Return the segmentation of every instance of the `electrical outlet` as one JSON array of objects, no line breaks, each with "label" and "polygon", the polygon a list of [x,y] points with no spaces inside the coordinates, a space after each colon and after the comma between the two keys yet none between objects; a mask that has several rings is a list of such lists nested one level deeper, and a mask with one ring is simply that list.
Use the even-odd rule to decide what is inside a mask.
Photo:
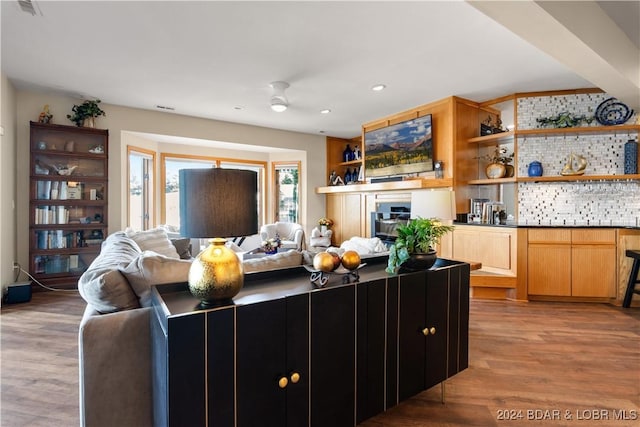
[{"label": "electrical outlet", "polygon": [[18,263],[16,262],[14,262],[13,265],[13,269],[14,271],[19,269],[20,268]]}]

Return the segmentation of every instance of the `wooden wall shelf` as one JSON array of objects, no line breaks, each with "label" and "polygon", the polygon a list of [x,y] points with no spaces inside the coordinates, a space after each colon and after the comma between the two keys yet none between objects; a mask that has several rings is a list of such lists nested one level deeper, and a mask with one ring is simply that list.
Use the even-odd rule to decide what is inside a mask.
[{"label": "wooden wall shelf", "polygon": [[636,180],[640,180],[640,174],[630,174],[626,175],[588,175],[566,176],[552,176],[530,177],[518,177],[517,182],[557,182],[580,181],[617,181]]},{"label": "wooden wall shelf", "polygon": [[516,182],[516,178],[514,177],[508,177],[510,178],[479,179],[475,180],[471,180],[467,183],[470,185],[486,185],[497,184],[512,183]]},{"label": "wooden wall shelf", "polygon": [[640,132],[640,125],[618,125],[616,126],[603,126],[583,127],[561,128],[550,128],[536,129],[516,130],[515,132],[516,136],[524,136],[528,135],[533,136],[562,135],[592,133],[600,133],[607,134],[619,132]]},{"label": "wooden wall shelf", "polygon": [[453,180],[449,178],[443,179],[415,179],[399,181],[375,183],[369,184],[357,184],[337,186],[316,187],[316,193],[318,194],[367,192],[378,191],[415,190],[419,189],[440,188],[453,187]]}]

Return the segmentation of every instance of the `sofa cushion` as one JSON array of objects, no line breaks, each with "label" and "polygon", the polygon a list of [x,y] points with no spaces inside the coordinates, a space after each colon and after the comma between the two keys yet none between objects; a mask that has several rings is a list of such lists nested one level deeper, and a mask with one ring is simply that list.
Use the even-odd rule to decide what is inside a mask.
[{"label": "sofa cushion", "polygon": [[124,232],[117,232],[108,236],[102,244],[101,252],[78,280],[78,289],[83,299],[101,313],[107,313],[136,308],[140,307],[138,299],[124,276],[120,273],[119,268],[128,265],[132,260],[136,259],[141,252],[136,242],[126,236]]},{"label": "sofa cushion", "polygon": [[259,258],[254,258],[243,261],[243,268],[245,273],[290,267],[302,265],[302,253],[294,250],[282,252],[273,255],[269,255]]},{"label": "sofa cushion", "polygon": [[169,257],[178,259],[180,257],[175,247],[171,242],[165,229],[161,228],[157,228],[149,230],[139,231],[135,231],[128,227],[125,231],[126,235],[135,241],[142,251],[152,251]]},{"label": "sofa cushion", "polygon": [[145,251],[121,270],[139,299],[142,307],[147,307],[151,306],[151,285],[181,282],[187,282],[189,270],[192,261],[187,260],[177,259],[165,256],[152,251]]}]

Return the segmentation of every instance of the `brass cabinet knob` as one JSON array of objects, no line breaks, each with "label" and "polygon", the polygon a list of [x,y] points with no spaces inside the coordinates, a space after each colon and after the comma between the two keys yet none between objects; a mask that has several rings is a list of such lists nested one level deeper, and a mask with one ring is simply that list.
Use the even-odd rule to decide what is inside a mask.
[{"label": "brass cabinet knob", "polygon": [[295,372],[291,374],[290,378],[291,382],[295,384],[296,382],[297,384],[300,379],[300,374],[296,372]]},{"label": "brass cabinet knob", "polygon": [[279,387],[282,389],[286,388],[288,384],[288,379],[284,376],[280,378],[278,382]]},{"label": "brass cabinet knob", "polygon": [[422,332],[424,336],[428,336],[429,334],[434,335],[435,335],[436,331],[436,328],[434,327],[430,327],[432,328],[424,328],[422,331]]}]

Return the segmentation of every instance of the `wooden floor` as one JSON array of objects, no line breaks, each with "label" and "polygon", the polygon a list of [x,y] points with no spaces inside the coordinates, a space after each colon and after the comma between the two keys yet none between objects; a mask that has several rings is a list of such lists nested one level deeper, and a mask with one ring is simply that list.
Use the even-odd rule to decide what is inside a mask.
[{"label": "wooden floor", "polygon": [[[435,387],[378,416],[364,422],[361,427],[470,426],[640,426],[640,308],[625,309],[603,304],[533,302],[529,303],[472,300],[470,307],[470,367],[446,383],[446,404],[440,403],[440,386]],[[2,307],[0,319],[1,345],[1,426],[78,426],[77,330],[85,304],[77,294],[45,292],[35,293],[31,302]],[[535,420],[545,416],[552,419]]]}]

